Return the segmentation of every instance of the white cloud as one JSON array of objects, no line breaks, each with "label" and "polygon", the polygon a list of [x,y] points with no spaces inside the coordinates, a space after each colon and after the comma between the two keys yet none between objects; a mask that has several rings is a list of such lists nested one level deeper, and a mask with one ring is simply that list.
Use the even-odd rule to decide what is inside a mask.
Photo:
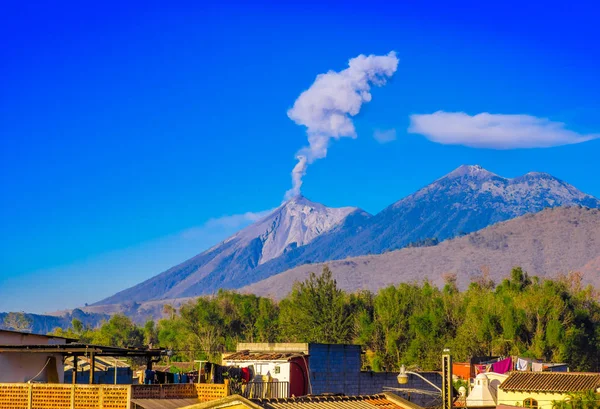
[{"label": "white cloud", "polygon": [[343,137],[356,138],[356,132],[351,117],[357,115],[361,108],[362,104],[371,100],[370,90],[372,85],[383,86],[388,78],[397,70],[398,60],[394,51],[382,56],[370,55],[360,55],[349,60],[349,67],[339,72],[331,71],[317,76],[313,84],[297,98],[293,106],[288,112],[288,117],[298,124],[306,127],[309,145],[299,150],[296,155],[298,161],[292,172],[293,187],[285,194],[288,198],[299,194],[302,183],[302,179],[306,172],[307,167],[316,160],[326,157],[329,145],[331,139],[339,139]]},{"label": "white cloud", "polygon": [[432,141],[443,144],[462,145],[477,148],[504,149],[531,148],[541,148],[580,143],[599,138],[600,134],[582,134],[566,129],[564,123],[551,121],[546,118],[540,118],[528,115],[513,115],[482,113],[472,116],[462,112],[449,112],[439,111],[432,114],[416,115],[411,114],[409,132],[423,135]]},{"label": "white cloud", "polygon": [[212,218],[207,221],[202,228],[242,228],[263,218],[272,212],[275,209],[270,209],[265,211],[255,212],[247,212],[242,214],[228,215],[217,218]]},{"label": "white cloud", "polygon": [[375,130],[373,136],[375,140],[382,144],[388,143],[393,141],[397,139],[397,136],[396,129],[392,129],[388,130]]}]

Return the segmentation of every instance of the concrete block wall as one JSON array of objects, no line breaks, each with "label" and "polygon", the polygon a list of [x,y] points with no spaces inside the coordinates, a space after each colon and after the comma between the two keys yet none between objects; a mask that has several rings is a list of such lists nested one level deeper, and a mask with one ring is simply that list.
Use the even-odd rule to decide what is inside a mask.
[{"label": "concrete block wall", "polygon": [[309,345],[309,359],[310,377],[313,394],[332,393],[343,393],[348,395],[357,393],[348,393],[355,391],[359,382],[361,363],[361,347],[357,345],[310,344]]},{"label": "concrete block wall", "polygon": [[[402,392],[402,389],[415,389],[436,392],[438,391],[419,377],[409,374],[408,383],[403,385],[398,384],[397,379],[398,372],[361,372],[360,381],[357,394],[377,394],[383,392],[385,387],[396,388],[393,392],[408,399],[415,404],[426,407],[433,406],[437,403],[441,402],[441,395],[439,397],[421,394],[414,392]],[[442,379],[441,374],[434,372],[421,372],[420,375],[434,384],[441,388],[442,384]]]}]

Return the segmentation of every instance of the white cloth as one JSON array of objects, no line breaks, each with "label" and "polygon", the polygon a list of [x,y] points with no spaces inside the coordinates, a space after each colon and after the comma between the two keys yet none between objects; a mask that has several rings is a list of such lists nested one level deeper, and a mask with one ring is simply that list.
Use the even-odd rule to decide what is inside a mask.
[{"label": "white cloth", "polygon": [[530,362],[528,359],[522,358],[518,358],[516,366],[516,369],[519,371],[529,371],[530,369]]},{"label": "white cloth", "polygon": [[532,362],[532,371],[537,372],[542,372],[543,370],[543,363],[539,362]]}]

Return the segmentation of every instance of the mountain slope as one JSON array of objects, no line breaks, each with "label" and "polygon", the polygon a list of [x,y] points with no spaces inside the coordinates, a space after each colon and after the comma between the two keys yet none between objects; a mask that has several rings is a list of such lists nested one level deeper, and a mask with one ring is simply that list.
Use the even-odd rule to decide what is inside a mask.
[{"label": "mountain slope", "polygon": [[463,234],[473,232],[498,222],[507,220],[529,213],[537,212],[549,207],[580,205],[593,208],[600,207],[599,200],[550,175],[542,173],[531,173],[512,179],[500,177],[478,166],[463,165],[449,174],[407,197],[393,204],[369,220],[368,225],[346,245],[346,249],[341,249],[331,255],[331,260],[351,256],[381,253],[385,251],[401,248],[411,243],[428,238],[436,238],[440,241]]},{"label": "mountain slope", "polygon": [[262,265],[253,272],[253,279],[263,279],[303,264],[342,259],[348,257],[371,254],[377,254],[404,247],[412,243],[434,238],[442,240],[479,230],[495,223],[530,213],[537,212],[549,207],[579,205],[594,208],[600,207],[600,201],[591,196],[581,192],[572,186],[550,175],[542,173],[531,173],[512,179],[500,177],[478,166],[463,165],[452,172],[405,198],[393,204],[374,216],[345,228],[332,230],[305,246],[285,254]]},{"label": "mountain slope", "polygon": [[[378,255],[361,256],[327,263],[341,288],[351,291],[362,289],[377,290],[388,285],[421,280],[427,278],[437,285],[442,285],[444,274],[456,274],[459,286],[463,288],[484,269],[489,269],[490,277],[497,282],[508,275],[513,266],[520,266],[534,276],[550,276],[571,271],[582,271],[584,283],[597,285],[600,275],[600,210],[575,207],[563,207],[546,210],[497,224],[466,236],[449,240],[432,247],[407,248]],[[320,263],[298,267],[243,288],[239,291],[280,298],[289,292],[294,281],[307,279],[309,272],[320,272],[324,264]]]},{"label": "mountain slope", "polygon": [[286,253],[309,243],[318,237],[342,224],[348,216],[356,213],[365,214],[361,210],[351,207],[331,208],[310,201],[302,196],[298,196],[283,204],[267,216],[237,233],[223,242],[200,254],[140,284],[125,290],[99,302],[96,304],[115,304],[123,302],[140,301],[164,298],[171,298],[211,293],[221,288],[232,288],[232,283],[242,280],[245,284],[252,281],[252,270]]},{"label": "mountain slope", "polygon": [[409,196],[393,204],[374,216],[356,208],[332,209],[310,201],[300,196],[282,205],[269,215],[210,249],[140,284],[101,301],[97,304],[116,304],[124,302],[195,296],[212,293],[221,288],[240,288],[303,264],[342,259],[348,257],[380,253],[404,247],[412,243],[434,238],[440,241],[479,230],[495,223],[551,207],[579,205],[594,208],[600,207],[599,200],[550,175],[542,173],[530,173],[513,179],[503,178],[480,167],[464,165]]}]

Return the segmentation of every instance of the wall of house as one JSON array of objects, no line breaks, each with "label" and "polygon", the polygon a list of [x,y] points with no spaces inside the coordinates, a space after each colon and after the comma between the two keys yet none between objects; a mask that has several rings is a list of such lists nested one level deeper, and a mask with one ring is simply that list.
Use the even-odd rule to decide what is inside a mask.
[{"label": "wall of house", "polygon": [[[312,394],[333,393],[342,393],[348,395],[366,395],[382,393],[385,387],[414,389],[435,390],[431,385],[415,376],[410,375],[408,384],[398,385],[396,372],[371,372],[361,371],[361,346],[354,345],[309,344],[309,357],[310,379],[312,387]],[[411,393],[411,401],[422,406],[428,406],[436,397],[419,394]],[[421,373],[427,379],[441,387],[441,374],[433,372]]]},{"label": "wall of house", "polygon": [[223,363],[224,366],[253,367],[255,377],[269,376],[275,380],[282,382],[290,382],[290,363],[286,361],[231,361],[224,358]]},{"label": "wall of house", "polygon": [[[30,380],[40,372],[44,367],[50,356],[54,357],[55,374],[58,374],[58,383],[63,383],[64,375],[63,359],[61,354],[16,353],[5,353],[0,355],[0,383],[13,383],[26,382]],[[49,364],[35,380],[41,382],[49,382],[48,374],[54,370],[48,367],[53,363]]]},{"label": "wall of house", "polygon": [[[48,373],[54,373],[58,375],[58,382],[62,384],[64,375],[63,358],[61,354],[18,353],[4,353],[0,355],[0,383],[25,382],[34,377],[45,365],[49,357],[54,357],[54,364],[55,368],[46,368],[35,381],[48,382]],[[65,338],[53,338],[40,335],[21,333],[6,331],[0,331],[0,345],[49,345],[66,344]]]},{"label": "wall of house", "polygon": [[537,400],[539,409],[552,409],[552,401],[559,401],[564,399],[568,396],[567,394],[553,393],[520,392],[513,392],[505,391],[500,388],[498,390],[498,404],[501,404],[515,406],[523,406],[523,400],[530,398]]}]

